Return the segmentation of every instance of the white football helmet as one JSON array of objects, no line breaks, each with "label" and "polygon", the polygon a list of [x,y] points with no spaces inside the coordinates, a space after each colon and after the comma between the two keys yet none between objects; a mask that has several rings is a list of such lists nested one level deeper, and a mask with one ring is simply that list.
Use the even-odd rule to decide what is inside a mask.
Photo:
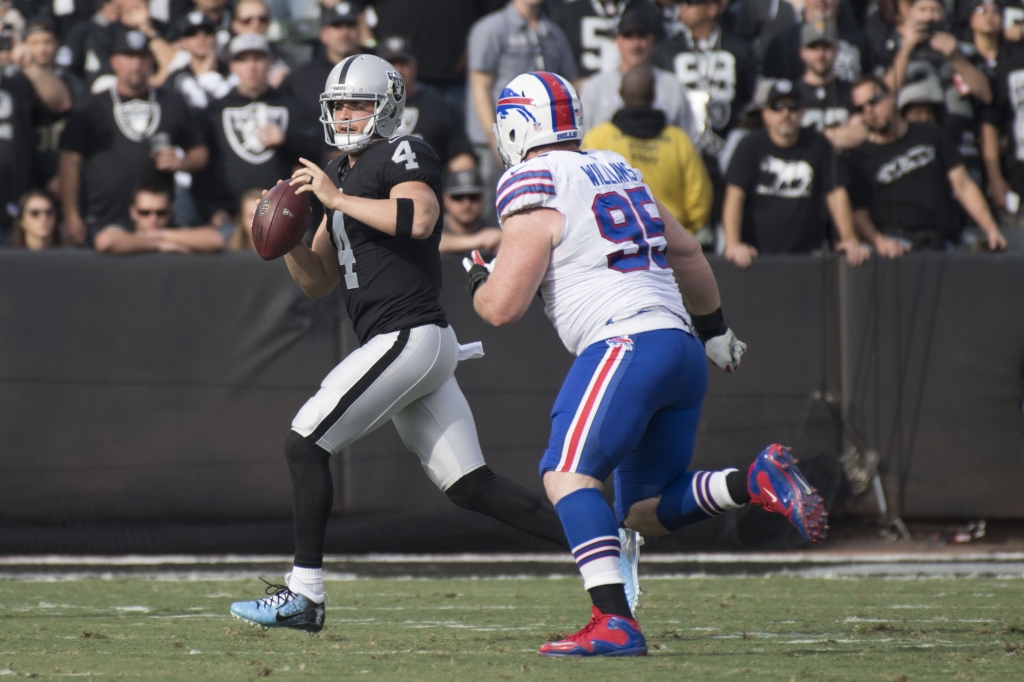
[{"label": "white football helmet", "polygon": [[499,153],[506,168],[519,164],[531,148],[569,140],[582,141],[583,113],[580,99],[571,83],[566,79],[554,73],[541,71],[522,74],[511,81],[501,93],[496,106],[496,120],[494,128]]},{"label": "white football helmet", "polygon": [[[359,54],[345,59],[334,66],[327,79],[324,92],[320,96],[321,115],[320,122],[324,125],[325,141],[345,153],[355,153],[363,150],[376,140],[391,138],[401,123],[406,99],[406,89],[403,79],[392,64],[373,55]],[[334,117],[336,103],[344,100],[363,100],[374,103],[373,113],[361,118],[339,122]],[[362,132],[353,131],[350,124],[366,120],[370,121]]]}]

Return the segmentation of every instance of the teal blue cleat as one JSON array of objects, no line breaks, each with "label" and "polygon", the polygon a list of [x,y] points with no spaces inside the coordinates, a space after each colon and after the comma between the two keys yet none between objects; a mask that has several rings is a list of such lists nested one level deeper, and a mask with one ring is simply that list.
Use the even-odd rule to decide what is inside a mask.
[{"label": "teal blue cleat", "polygon": [[259,626],[266,630],[272,628],[289,628],[301,630],[312,636],[322,630],[325,619],[325,604],[315,602],[304,595],[293,592],[285,586],[267,583],[266,593],[270,596],[257,600],[232,603],[230,610],[233,617],[247,622],[252,626]]}]

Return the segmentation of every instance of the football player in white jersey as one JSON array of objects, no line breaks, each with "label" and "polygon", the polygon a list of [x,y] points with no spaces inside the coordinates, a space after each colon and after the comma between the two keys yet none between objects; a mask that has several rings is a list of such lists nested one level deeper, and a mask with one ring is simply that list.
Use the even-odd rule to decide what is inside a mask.
[{"label": "football player in white jersey", "polygon": [[[496,327],[518,321],[539,290],[547,313],[569,351],[577,356],[552,409],[552,435],[539,467],[546,490],[556,508],[593,605],[591,622],[578,633],[540,647],[542,656],[625,656],[646,654],[647,646],[631,608],[635,603],[635,562],[624,572],[620,563],[623,538],[635,556],[637,534],[661,535],[751,502],[786,516],[807,539],[817,542],[825,536],[828,520],[821,500],[799,472],[788,448],[772,444],[756,458],[748,471],[688,471],[707,380],[707,358],[729,373],[737,368],[746,347],[724,323],[716,281],[699,245],[651,194],[640,173],[617,154],[605,151],[579,152],[583,112],[573,85],[555,73],[535,72],[516,77],[497,101],[496,138],[507,169],[495,195],[504,238],[500,256],[489,265],[476,254],[466,262],[475,310]],[[614,471],[616,496],[614,514],[600,494],[602,483]]]}]

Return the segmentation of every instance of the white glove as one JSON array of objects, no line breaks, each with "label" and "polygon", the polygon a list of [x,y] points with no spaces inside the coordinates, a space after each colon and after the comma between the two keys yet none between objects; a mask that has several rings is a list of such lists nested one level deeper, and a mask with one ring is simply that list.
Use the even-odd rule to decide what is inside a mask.
[{"label": "white glove", "polygon": [[709,338],[705,343],[706,355],[715,365],[729,373],[733,373],[740,364],[741,358],[747,349],[747,345],[736,337],[733,331],[727,328],[725,333]]}]

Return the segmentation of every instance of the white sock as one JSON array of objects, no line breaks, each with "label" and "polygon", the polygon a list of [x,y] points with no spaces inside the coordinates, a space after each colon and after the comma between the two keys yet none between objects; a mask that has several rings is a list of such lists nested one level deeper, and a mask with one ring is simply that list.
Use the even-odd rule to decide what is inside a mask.
[{"label": "white sock", "polygon": [[317,603],[322,603],[324,599],[322,568],[310,568],[293,566],[292,572],[286,576],[287,586],[291,591],[305,596]]}]

